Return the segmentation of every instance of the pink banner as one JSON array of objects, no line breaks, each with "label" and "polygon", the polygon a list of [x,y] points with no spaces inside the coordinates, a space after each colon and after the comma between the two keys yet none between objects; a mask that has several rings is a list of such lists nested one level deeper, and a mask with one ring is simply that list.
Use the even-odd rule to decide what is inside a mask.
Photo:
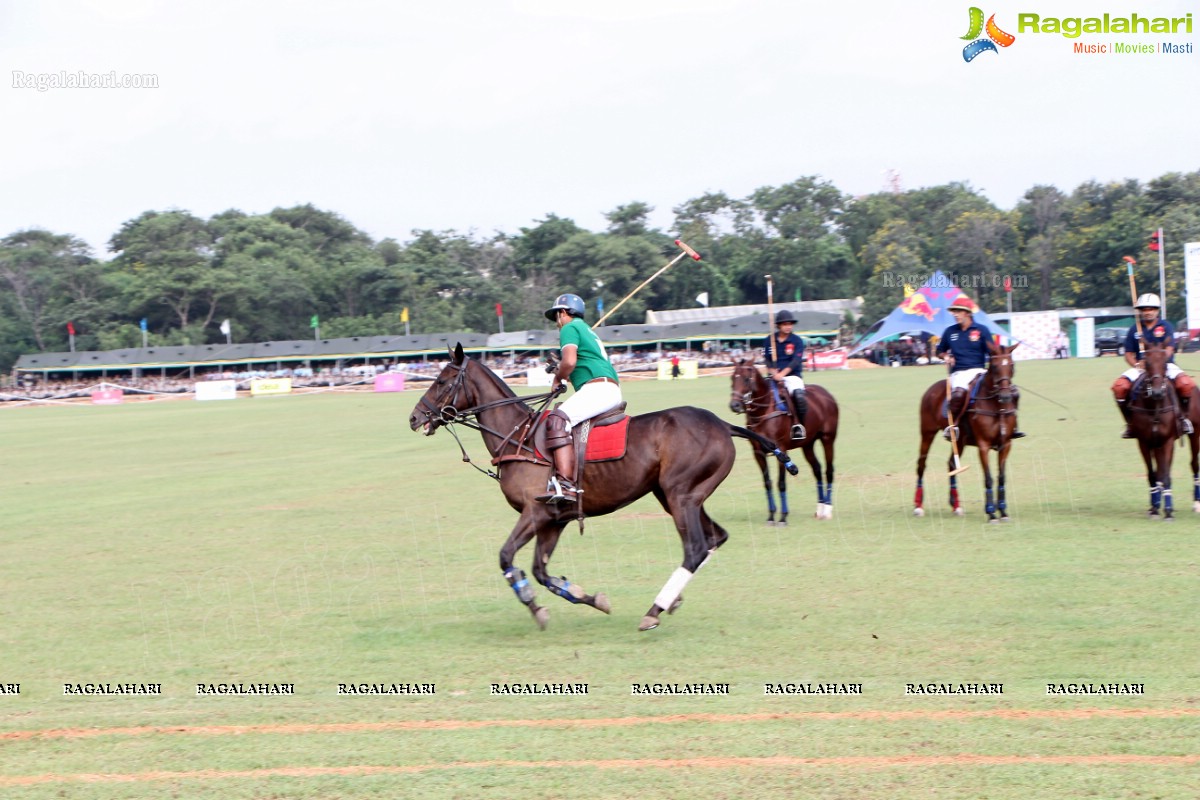
[{"label": "pink banner", "polygon": [[124,395],[122,390],[118,388],[105,388],[92,391],[90,395],[92,404],[106,405],[119,404],[123,402]]},{"label": "pink banner", "polygon": [[401,373],[388,372],[376,375],[374,379],[374,392],[397,392],[405,390],[405,376]]},{"label": "pink banner", "polygon": [[847,357],[845,351],[829,351],[816,353],[810,352],[808,358],[809,368],[813,370],[822,369],[842,369],[847,367]]}]

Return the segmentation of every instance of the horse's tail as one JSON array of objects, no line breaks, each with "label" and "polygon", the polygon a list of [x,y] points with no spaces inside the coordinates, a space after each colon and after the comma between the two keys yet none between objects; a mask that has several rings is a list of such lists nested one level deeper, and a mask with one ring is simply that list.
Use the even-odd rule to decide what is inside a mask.
[{"label": "horse's tail", "polygon": [[782,451],[770,440],[752,431],[742,427],[727,423],[732,436],[743,438],[758,444],[764,453],[775,456],[791,476],[798,474],[799,470],[797,466],[786,452]]}]

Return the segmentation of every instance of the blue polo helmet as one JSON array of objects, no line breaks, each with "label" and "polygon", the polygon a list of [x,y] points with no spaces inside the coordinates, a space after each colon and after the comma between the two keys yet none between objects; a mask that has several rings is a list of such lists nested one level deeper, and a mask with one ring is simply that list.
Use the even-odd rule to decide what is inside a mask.
[{"label": "blue polo helmet", "polygon": [[555,320],[559,311],[564,310],[568,311],[573,317],[582,318],[585,316],[585,302],[577,295],[568,293],[559,295],[555,300],[553,305],[545,312],[545,317],[551,321]]}]

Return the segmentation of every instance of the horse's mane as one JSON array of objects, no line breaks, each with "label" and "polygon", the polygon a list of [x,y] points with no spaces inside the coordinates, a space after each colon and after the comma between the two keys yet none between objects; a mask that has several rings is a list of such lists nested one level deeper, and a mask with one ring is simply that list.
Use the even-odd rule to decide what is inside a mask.
[{"label": "horse's mane", "polygon": [[[483,376],[499,391],[502,397],[507,398],[517,397],[515,392],[508,385],[496,372],[481,362],[468,358],[466,364],[473,365],[478,368]],[[514,405],[527,411],[530,410],[526,403],[522,402]]]}]

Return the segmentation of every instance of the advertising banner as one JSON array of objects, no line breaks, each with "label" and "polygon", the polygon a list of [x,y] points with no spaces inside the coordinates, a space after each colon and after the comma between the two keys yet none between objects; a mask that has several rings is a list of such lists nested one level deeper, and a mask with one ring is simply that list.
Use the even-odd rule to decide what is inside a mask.
[{"label": "advertising banner", "polygon": [[280,378],[276,379],[253,379],[251,382],[251,396],[274,395],[286,394],[292,392],[292,382],[290,378]]},{"label": "advertising banner", "polygon": [[374,392],[400,392],[405,390],[405,377],[403,373],[389,372],[376,375],[374,379]]},{"label": "advertising banner", "polygon": [[195,395],[197,401],[222,400],[231,400],[236,399],[236,382],[231,380],[199,382],[195,384]]},{"label": "advertising banner", "polygon": [[123,403],[124,395],[123,391],[118,388],[104,388],[93,390],[90,394],[92,404],[101,405],[111,405]]}]

